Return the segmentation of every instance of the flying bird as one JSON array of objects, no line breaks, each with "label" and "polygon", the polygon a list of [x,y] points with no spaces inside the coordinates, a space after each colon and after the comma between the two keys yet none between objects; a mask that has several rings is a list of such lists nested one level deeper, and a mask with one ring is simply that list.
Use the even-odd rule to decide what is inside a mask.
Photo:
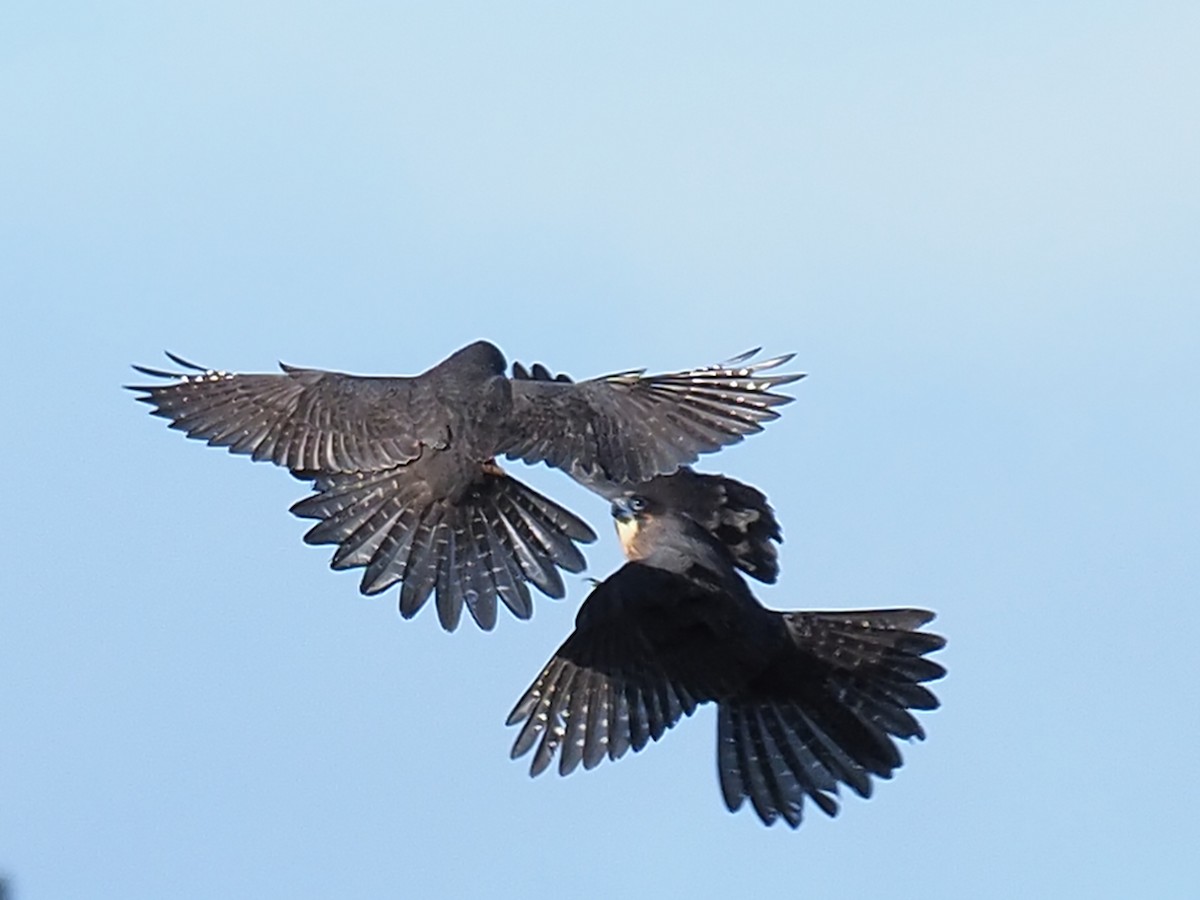
[{"label": "flying bird", "polygon": [[832,612],[768,610],[752,595],[725,543],[668,501],[636,494],[615,500],[613,514],[628,562],[594,589],[578,611],[575,629],[514,707],[506,724],[520,727],[512,749],[513,759],[534,750],[530,770],[535,777],[549,767],[557,754],[560,775],[643,749],[706,701],[718,704],[717,759],[720,786],[726,807],[734,812],[748,800],[765,825],[781,820],[793,828],[800,824],[806,798],[829,816],[836,815],[839,783],[868,798],[874,777],[889,778],[902,762],[895,738],[924,738],[924,730],[909,710],[935,710],[939,701],[922,683],[942,677],[946,670],[924,656],[945,646],[942,637],[918,630],[935,616],[920,609],[885,609]]},{"label": "flying bird", "polygon": [[[330,564],[335,569],[363,567],[360,592],[373,595],[400,584],[399,610],[406,619],[414,616],[433,595],[441,626],[454,631],[465,607],[481,629],[490,630],[497,621],[498,600],[521,620],[533,614],[528,583],[554,599],[566,594],[560,571],[580,572],[586,564],[577,544],[595,541],[594,531],[576,515],[512,477],[495,461],[500,457],[553,466],[608,497],[658,478],[761,429],[791,397],[773,391],[804,376],[773,372],[792,355],[753,362],[754,350],[718,365],[658,375],[632,370],[577,382],[537,365],[530,370],[516,363],[510,378],[500,349],[477,340],[420,375],[405,377],[370,377],[283,365],[279,374],[240,374],[205,368],[168,353],[181,372],[134,366],[138,372],[170,383],[129,387],[186,436],[287,468],[295,477],[312,482],[314,493],[291,506],[295,516],[319,520],[305,535],[306,543],[337,545]],[[769,573],[774,551],[762,526],[740,520],[748,552]],[[738,538],[713,510],[713,525]],[[680,490],[658,481],[654,490]]]}]

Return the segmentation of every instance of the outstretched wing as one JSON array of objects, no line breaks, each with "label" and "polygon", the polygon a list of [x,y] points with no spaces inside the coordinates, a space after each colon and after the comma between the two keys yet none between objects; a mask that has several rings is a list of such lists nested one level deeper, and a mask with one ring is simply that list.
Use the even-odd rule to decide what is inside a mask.
[{"label": "outstretched wing", "polygon": [[559,769],[565,776],[581,763],[590,770],[606,756],[614,760],[657,739],[700,703],[712,699],[729,679],[730,656],[719,649],[729,628],[721,620],[734,614],[727,599],[715,587],[674,572],[629,562],[593,590],[577,615],[576,628],[509,714],[507,725],[523,724],[511,750],[514,759],[537,747],[531,765],[531,775],[542,773],[560,752]]},{"label": "outstretched wing", "polygon": [[721,701],[718,719],[718,761],[722,793],[727,807],[735,812],[748,798],[759,817],[768,826],[781,818],[794,829],[801,823],[803,801],[810,798],[827,815],[837,814],[836,788],[843,782],[864,798],[872,794],[871,776],[887,778],[903,763],[894,738],[924,738],[924,731],[910,711],[936,709],[938,699],[922,684],[946,674],[940,665],[923,657],[945,645],[942,637],[916,630],[934,617],[924,610],[901,609],[836,612],[799,612],[778,614],[789,638],[784,648],[742,691]]},{"label": "outstretched wing", "polygon": [[184,431],[188,436],[260,460],[267,460],[296,472],[333,473],[378,471],[407,463],[420,455],[422,443],[437,445],[447,434],[446,412],[420,388],[419,378],[367,377],[281,365],[282,374],[242,374],[206,369],[168,353],[170,359],[188,371],[176,372],[133,366],[142,373],[171,383],[129,387],[153,407],[152,414],[170,419],[170,427]]},{"label": "outstretched wing", "polygon": [[763,423],[779,417],[775,409],[793,398],[772,392],[774,388],[801,379],[802,374],[767,374],[792,358],[790,354],[750,364],[754,350],[720,365],[647,377],[642,370],[614,374],[578,383],[551,376],[543,367],[535,366],[532,374],[514,365],[511,437],[505,449],[509,457],[530,463],[545,462],[585,481],[593,477],[621,483],[638,483],[695,461],[700,454],[715,451],[762,429]]}]

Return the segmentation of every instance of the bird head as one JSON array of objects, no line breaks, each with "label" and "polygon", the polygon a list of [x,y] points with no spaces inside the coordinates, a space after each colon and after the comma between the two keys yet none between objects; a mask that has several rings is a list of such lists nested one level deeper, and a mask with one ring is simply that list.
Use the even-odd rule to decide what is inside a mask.
[{"label": "bird head", "polygon": [[728,551],[710,534],[687,515],[667,502],[651,496],[630,493],[613,501],[611,510],[625,557],[629,560],[672,571],[682,572],[700,564],[719,576],[736,576]]},{"label": "bird head", "polygon": [[504,355],[495,345],[483,340],[478,340],[458,350],[440,364],[439,367],[449,365],[457,371],[463,370],[489,376],[504,374],[507,365]]}]

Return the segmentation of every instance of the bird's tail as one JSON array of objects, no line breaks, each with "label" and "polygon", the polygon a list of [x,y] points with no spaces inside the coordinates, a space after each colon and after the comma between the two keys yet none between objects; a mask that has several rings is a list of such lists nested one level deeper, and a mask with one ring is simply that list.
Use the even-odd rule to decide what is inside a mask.
[{"label": "bird's tail", "polygon": [[887,778],[903,763],[893,738],[924,738],[924,731],[910,711],[936,709],[939,700],[920,683],[940,678],[946,670],[924,656],[944,646],[942,637],[916,630],[934,617],[924,610],[898,609],[839,612],[801,612],[782,614],[794,646],[741,693],[720,703],[718,722],[718,764],[721,788],[727,807],[734,812],[748,799],[763,822],[770,825],[781,818],[794,828],[800,824],[805,796],[831,817],[838,812],[837,784],[845,783],[864,798],[871,794],[871,775]]},{"label": "bird's tail", "polygon": [[292,506],[291,511],[299,517],[323,520],[304,536],[308,544],[338,544],[330,566],[336,569],[366,567],[359,589],[365,594],[376,594],[401,581],[399,610],[406,619],[415,615],[435,592],[439,621],[448,632],[457,628],[464,604],[480,628],[491,630],[497,619],[497,598],[521,620],[532,616],[529,582],[551,597],[560,598],[566,593],[559,569],[581,572],[586,564],[575,542],[595,541],[595,533],[577,516],[491,465],[485,465],[470,486],[456,498],[429,501],[420,485],[399,468],[377,473],[327,476],[316,480],[316,493]]}]

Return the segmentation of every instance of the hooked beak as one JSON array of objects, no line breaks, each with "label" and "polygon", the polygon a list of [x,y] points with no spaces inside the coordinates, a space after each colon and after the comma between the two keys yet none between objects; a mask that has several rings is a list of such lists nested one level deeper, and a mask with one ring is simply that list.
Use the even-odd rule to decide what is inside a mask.
[{"label": "hooked beak", "polygon": [[619,522],[626,523],[630,522],[636,517],[630,505],[628,498],[623,497],[614,500],[611,506],[611,515]]}]

